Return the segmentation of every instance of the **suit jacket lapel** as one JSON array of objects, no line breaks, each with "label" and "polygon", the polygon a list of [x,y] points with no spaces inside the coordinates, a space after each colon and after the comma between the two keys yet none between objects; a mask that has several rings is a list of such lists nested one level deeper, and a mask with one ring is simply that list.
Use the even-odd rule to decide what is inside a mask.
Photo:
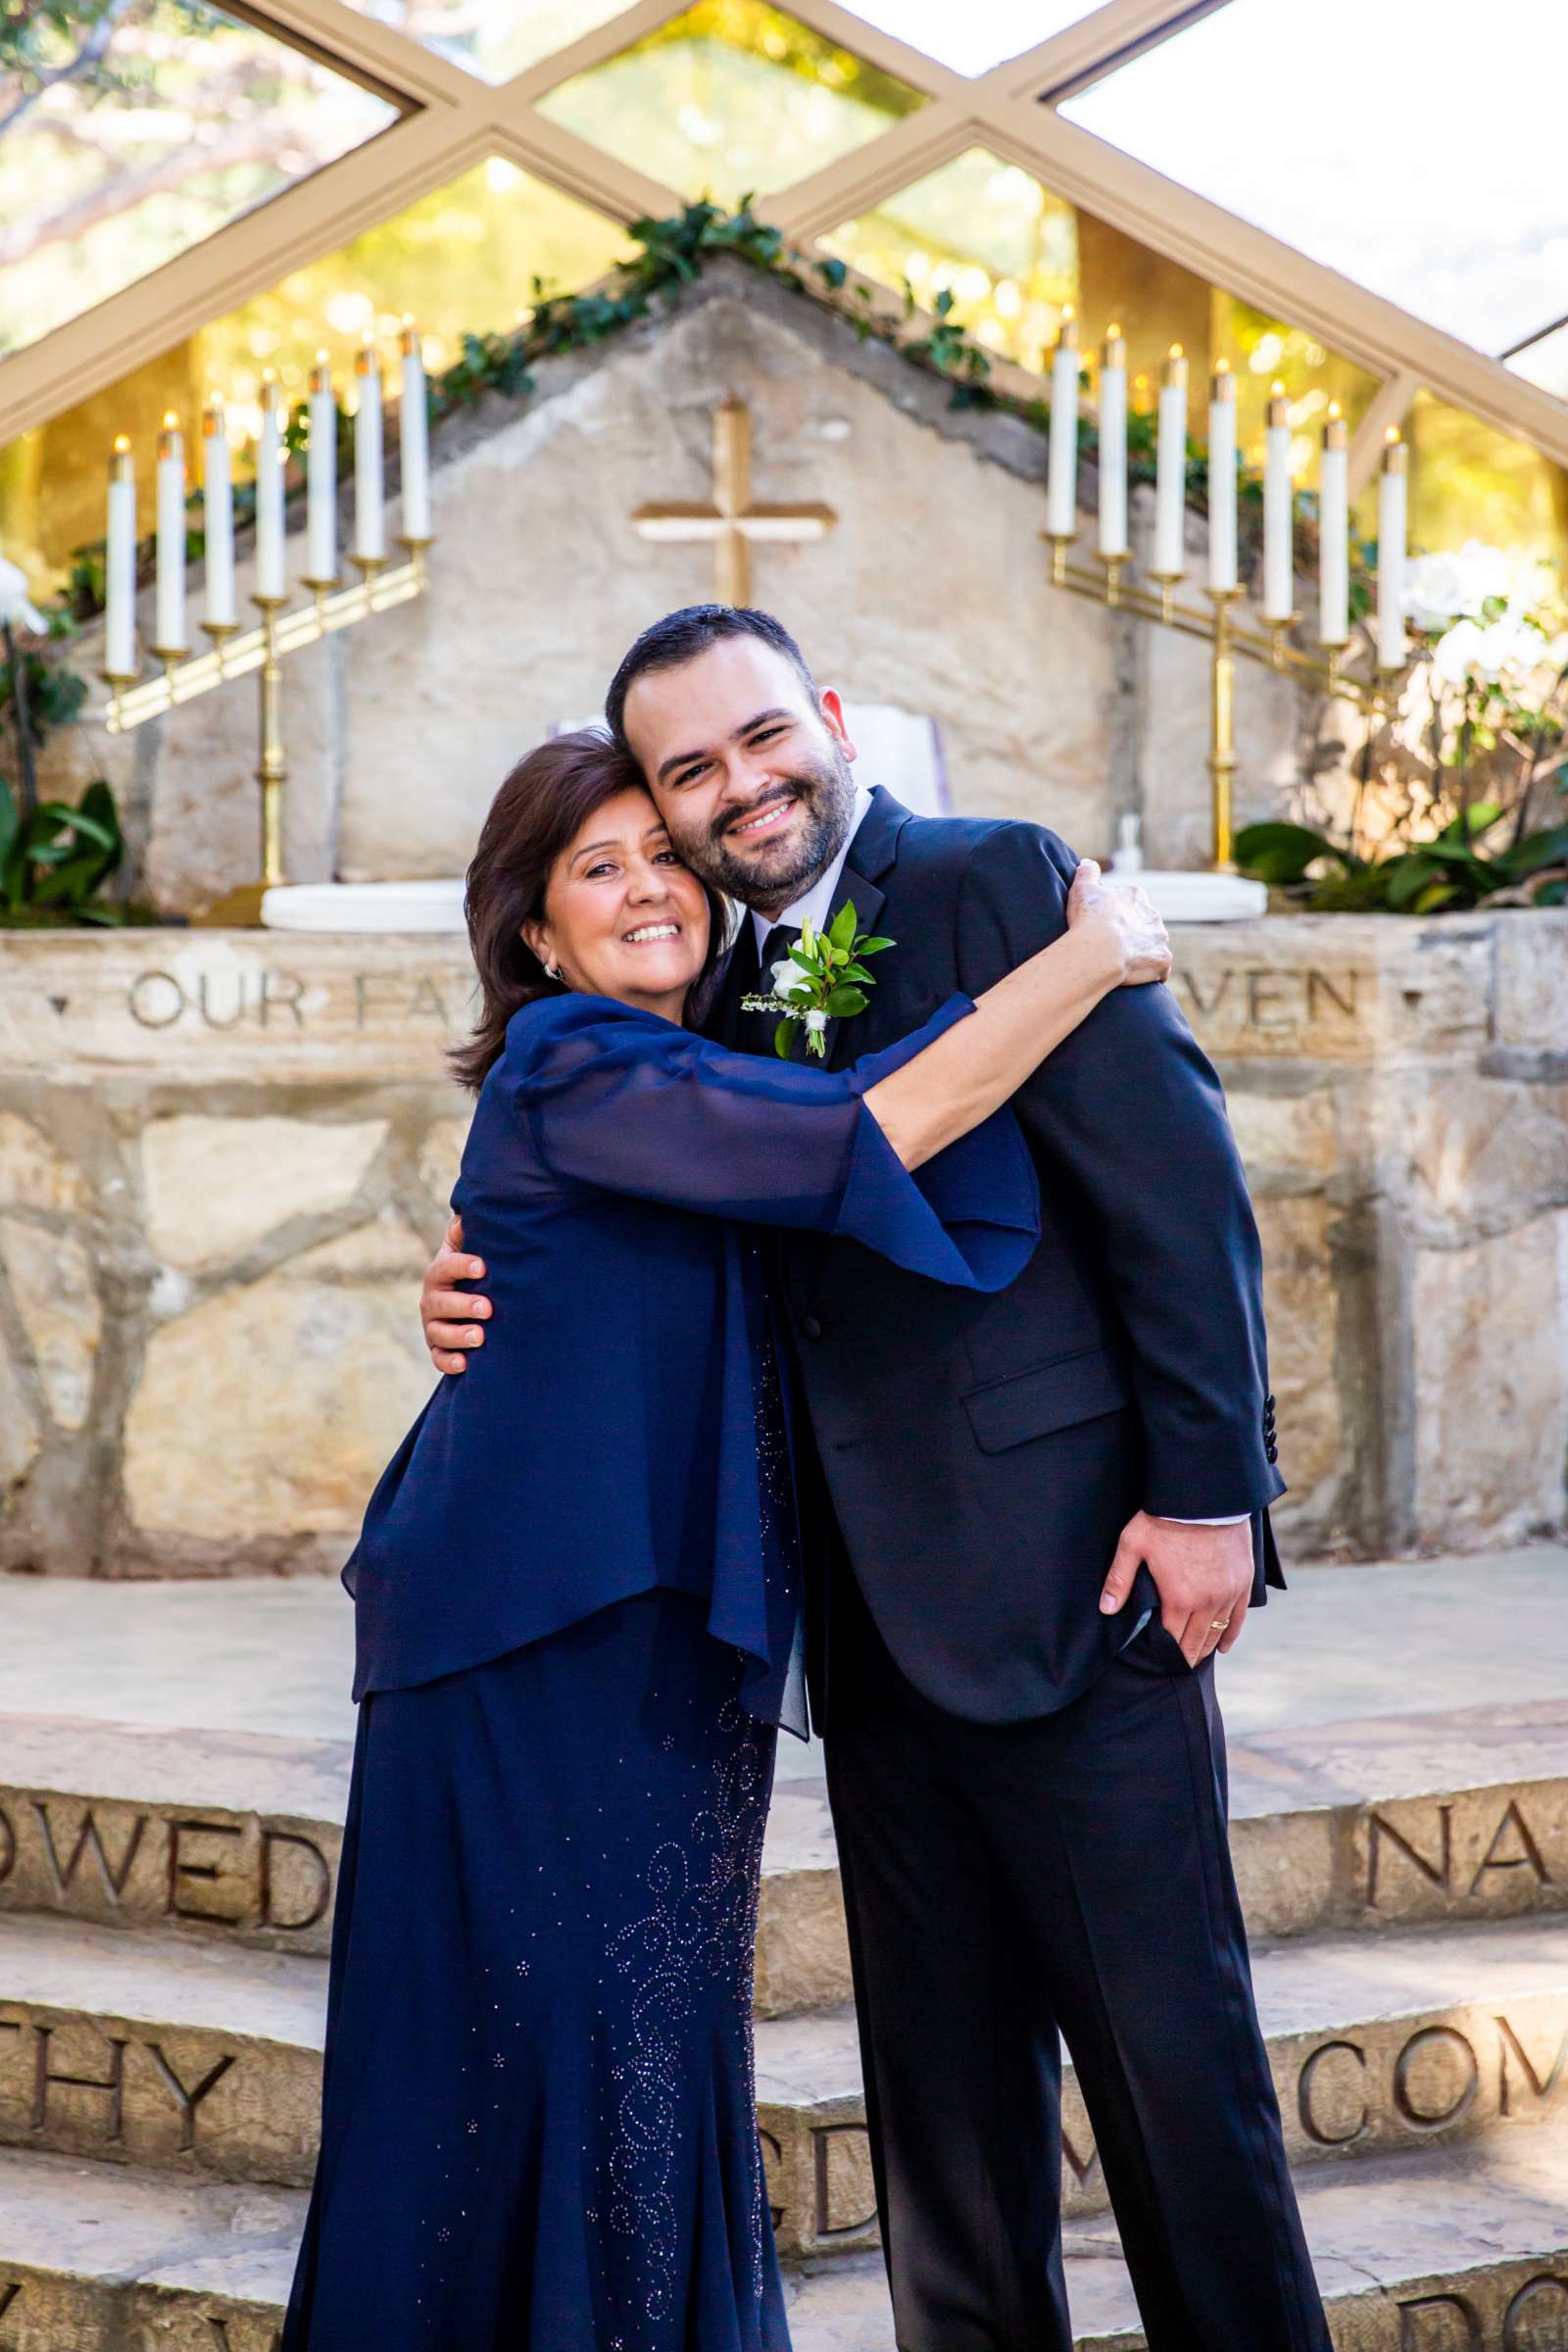
[{"label": "suit jacket lapel", "polygon": [[[865,873],[855,870],[853,846],[832,900],[830,920],[852,902],[856,909],[857,928],[859,933],[874,934],[878,928],[878,919],[886,895]],[[853,1022],[845,1036],[843,1019],[829,1019],[825,1036],[826,1067],[840,1067],[838,1055],[841,1039],[849,1049],[848,1058],[854,1058],[855,1034]]]},{"label": "suit jacket lapel", "polygon": [[716,984],[716,992],[702,1022],[704,1033],[731,1052],[744,1050],[740,1032],[742,999],[757,990],[759,978],[759,959],[752,914],[743,908],[741,927],[724,962]]}]

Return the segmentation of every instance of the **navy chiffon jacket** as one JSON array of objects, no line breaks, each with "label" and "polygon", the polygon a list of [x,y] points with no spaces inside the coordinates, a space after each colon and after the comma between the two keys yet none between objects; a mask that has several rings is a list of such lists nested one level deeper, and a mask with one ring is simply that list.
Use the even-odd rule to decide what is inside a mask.
[{"label": "navy chiffon jacket", "polygon": [[443,1376],[377,1484],[343,1578],[356,1602],[355,1698],[477,1665],[633,1594],[663,1586],[706,1599],[710,1633],[750,1655],[759,1714],[776,1709],[799,1615],[789,1546],[771,1543],[759,1455],[760,1372],[769,1333],[760,1229],[804,1228],[864,1246],[917,1276],[977,1291],[1001,1290],[1024,1267],[1039,1234],[1035,1168],[1010,1112],[1003,1110],[910,1176],[861,1100],[866,1090],[974,1009],[956,994],[913,1035],[839,1073],[730,1052],[657,1016],[603,998],[564,994],[522,1007],[480,1090],[453,1200],[496,1308],[483,1346],[461,1376]]}]

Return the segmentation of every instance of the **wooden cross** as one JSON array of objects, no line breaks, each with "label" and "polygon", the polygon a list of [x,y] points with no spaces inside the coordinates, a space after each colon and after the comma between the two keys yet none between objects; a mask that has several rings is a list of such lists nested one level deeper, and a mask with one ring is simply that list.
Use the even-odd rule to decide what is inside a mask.
[{"label": "wooden cross", "polygon": [[713,498],[710,506],[689,501],[649,504],[636,511],[631,519],[640,537],[663,544],[712,543],[714,550],[714,600],[733,606],[748,606],[751,601],[751,543],[805,543],[821,539],[838,519],[832,509],[820,504],[787,505],[755,504],[752,499],[750,412],[742,402],[730,397],[713,414]]}]

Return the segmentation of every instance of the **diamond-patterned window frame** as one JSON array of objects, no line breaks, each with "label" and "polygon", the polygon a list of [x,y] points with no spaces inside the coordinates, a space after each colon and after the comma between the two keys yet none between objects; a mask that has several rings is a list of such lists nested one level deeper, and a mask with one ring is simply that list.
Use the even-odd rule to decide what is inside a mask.
[{"label": "diamond-patterned window frame", "polygon": [[[921,90],[929,103],[851,155],[758,204],[759,214],[804,246],[979,143],[1029,172],[1063,197],[1176,264],[1307,331],[1380,379],[1378,392],[1351,441],[1352,488],[1371,481],[1387,426],[1401,422],[1422,387],[1568,466],[1568,403],[1170,180],[1059,116],[1059,103],[1142,50],[1172,37],[1229,0],[1109,0],[1036,47],[971,79],[827,0],[780,0],[801,22]],[[546,91],[606,61],[680,12],[681,0],[637,0],[600,26],[503,83],[491,84],[339,0],[244,0],[234,12],[376,90],[407,111],[377,136],[0,364],[0,445],[110,384],[306,262],[320,258],[490,155],[498,155],[621,222],[682,210],[680,195],[547,120],[535,103]]]}]

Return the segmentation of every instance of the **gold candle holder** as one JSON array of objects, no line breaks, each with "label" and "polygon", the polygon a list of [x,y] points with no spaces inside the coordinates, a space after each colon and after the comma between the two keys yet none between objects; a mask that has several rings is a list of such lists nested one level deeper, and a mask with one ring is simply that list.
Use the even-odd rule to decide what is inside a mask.
[{"label": "gold candle holder", "polygon": [[1151,570],[1147,575],[1159,591],[1160,620],[1168,626],[1173,616],[1175,590],[1186,576],[1184,571],[1171,572]]},{"label": "gold candle holder", "polygon": [[1212,790],[1212,859],[1214,871],[1234,873],[1233,788],[1236,765],[1235,737],[1235,685],[1236,667],[1232,609],[1242,594],[1240,587],[1206,590],[1214,609],[1214,632],[1211,670],[1211,746],[1208,763]]},{"label": "gold candle holder", "polygon": [[1042,534],[1052,547],[1052,583],[1057,587],[1066,585],[1068,552],[1076,542],[1078,535],[1076,531],[1064,534],[1048,531]]}]

